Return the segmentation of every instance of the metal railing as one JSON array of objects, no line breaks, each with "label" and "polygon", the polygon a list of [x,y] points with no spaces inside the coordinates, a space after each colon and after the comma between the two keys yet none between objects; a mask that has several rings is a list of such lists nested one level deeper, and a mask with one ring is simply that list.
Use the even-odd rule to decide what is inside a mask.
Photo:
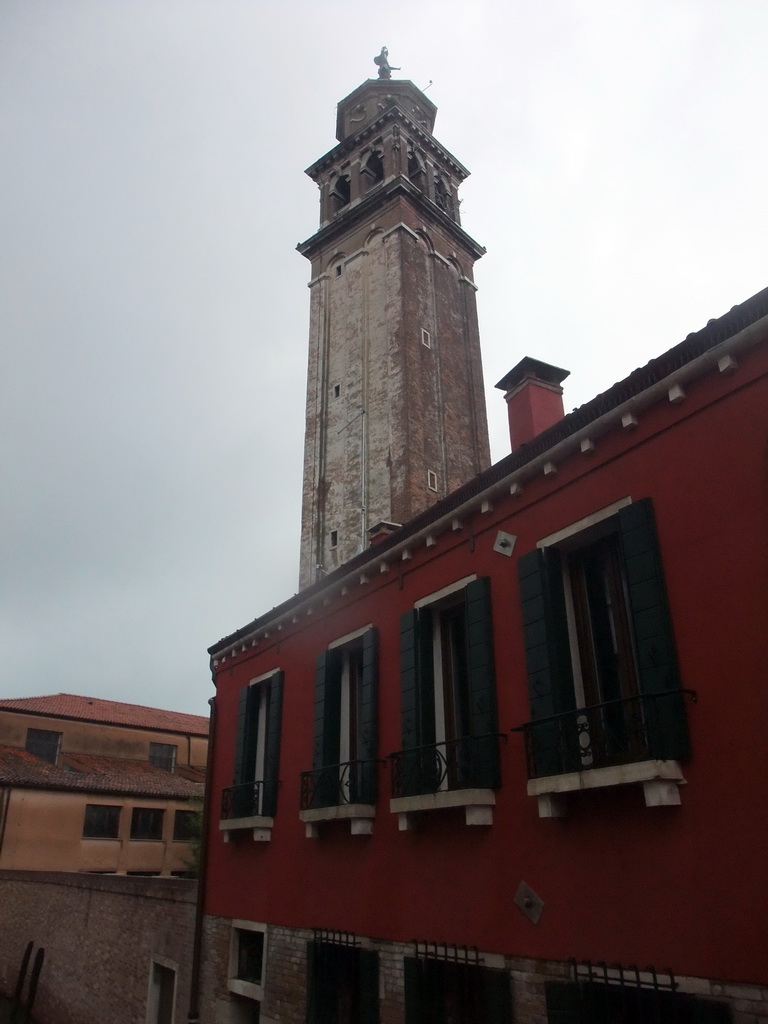
[{"label": "metal railing", "polygon": [[264,783],[262,779],[227,788],[222,791],[221,814],[221,820],[250,817],[261,814]]},{"label": "metal railing", "polygon": [[524,734],[528,778],[535,778],[655,759],[683,759],[689,755],[689,745],[685,704],[685,695],[696,701],[695,691],[677,689],[656,693],[646,693],[573,710],[529,722],[513,730]]},{"label": "metal railing", "polygon": [[377,760],[355,760],[301,773],[301,786],[300,805],[302,810],[340,806],[352,803],[375,804],[377,796]]},{"label": "metal railing", "polygon": [[496,733],[480,736],[463,737],[404,750],[389,755],[391,770],[391,796],[395,798],[433,793],[443,790],[453,790],[471,788],[497,788],[500,783],[499,772],[499,741],[501,737]]}]

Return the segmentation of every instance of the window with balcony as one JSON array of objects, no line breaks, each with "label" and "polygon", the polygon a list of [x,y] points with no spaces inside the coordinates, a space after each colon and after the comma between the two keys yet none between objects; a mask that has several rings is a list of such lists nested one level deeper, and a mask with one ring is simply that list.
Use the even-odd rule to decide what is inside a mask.
[{"label": "window with balcony", "polygon": [[48,730],[29,728],[27,732],[25,745],[28,752],[43,760],[56,764],[58,760],[61,745],[62,733]]},{"label": "window with balcony", "polygon": [[[651,503],[647,500],[612,507],[546,540],[519,560],[531,719],[524,727],[530,792],[537,795],[622,781],[644,782],[647,802],[676,802],[677,785],[682,779],[677,762],[689,756],[687,723]],[[558,777],[555,788],[539,780]],[[647,765],[627,773],[626,765]]]},{"label": "window with balcony", "polygon": [[[235,748],[234,785],[223,790],[220,828],[225,829],[239,827],[236,823],[245,819],[266,819],[255,822],[256,826],[269,827],[276,812],[277,800],[283,685],[283,672],[275,671],[253,680],[241,690],[239,699]],[[269,838],[266,834],[253,838]]]},{"label": "window with balcony", "polygon": [[83,831],[83,838],[117,838],[119,833],[121,807],[116,805],[104,805],[86,804]]},{"label": "window with balcony", "polygon": [[163,836],[164,810],[159,808],[150,808],[134,807],[132,813],[130,837],[133,840],[161,840]]},{"label": "window with balcony", "polygon": [[170,772],[175,770],[177,755],[177,745],[150,742],[149,747],[149,760],[150,764]]},{"label": "window with balcony", "polygon": [[401,729],[403,749],[391,757],[393,810],[404,811],[409,807],[397,801],[427,795],[435,798],[412,809],[477,805],[477,810],[466,818],[469,824],[489,824],[493,795],[489,792],[500,785],[499,752],[489,579],[462,580],[440,592],[423,599],[401,619]]},{"label": "window with balcony", "polygon": [[376,798],[377,764],[377,631],[369,625],[336,641],[318,657],[316,670],[313,769],[302,774],[301,799],[302,820],[308,823],[340,817],[353,819],[353,831],[368,832],[362,819],[371,819]]},{"label": "window with balcony", "polygon": [[307,1024],[378,1024],[379,1015],[378,953],[362,948],[357,938],[347,933],[317,930],[314,939],[307,944],[308,969],[307,984]]}]

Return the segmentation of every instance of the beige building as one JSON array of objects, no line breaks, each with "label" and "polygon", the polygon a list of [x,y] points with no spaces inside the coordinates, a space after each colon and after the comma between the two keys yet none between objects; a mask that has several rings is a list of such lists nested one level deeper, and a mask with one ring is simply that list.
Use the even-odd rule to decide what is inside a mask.
[{"label": "beige building", "polygon": [[208,736],[208,718],[69,694],[0,700],[0,869],[50,870],[146,875],[182,875],[190,869],[197,816],[202,803]]}]

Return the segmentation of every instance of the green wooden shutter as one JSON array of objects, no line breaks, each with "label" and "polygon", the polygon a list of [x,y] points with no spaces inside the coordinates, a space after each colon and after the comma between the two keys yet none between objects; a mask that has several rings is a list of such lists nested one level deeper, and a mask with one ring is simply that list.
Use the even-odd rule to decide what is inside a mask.
[{"label": "green wooden shutter", "polygon": [[236,733],[234,772],[234,786],[254,781],[255,771],[257,728],[257,706],[255,702],[255,688],[248,685],[241,688],[239,696]]},{"label": "green wooden shutter", "polygon": [[569,982],[548,982],[545,987],[548,1024],[581,1024],[581,993],[579,983]]},{"label": "green wooden shutter", "polygon": [[[643,499],[623,509],[618,514],[619,534],[633,633],[640,691],[646,695],[680,690],[680,680],[676,653],[651,500]],[[644,702],[650,753],[657,758],[683,759],[691,755],[683,693],[673,692],[667,696]]]},{"label": "green wooden shutter", "polygon": [[512,1004],[510,978],[509,973],[505,970],[486,968],[480,968],[482,975],[484,997],[485,1019],[488,1024],[512,1024]]},{"label": "green wooden shutter", "polygon": [[432,658],[432,617],[429,609],[414,609],[401,616],[401,723],[402,745],[404,751],[414,751],[413,755],[404,754],[401,759],[403,795],[415,795],[433,790],[434,758],[415,751],[419,747],[435,743],[435,722],[434,689]]},{"label": "green wooden shutter", "polygon": [[560,552],[552,548],[537,548],[520,558],[518,562],[531,720],[529,736],[533,761],[532,776],[537,777],[579,770],[580,765],[575,730],[565,721],[535,722],[575,709],[575,696],[571,665]]},{"label": "green wooden shutter", "polygon": [[340,738],[339,734],[341,685],[340,672],[341,654],[339,648],[324,651],[318,656],[316,666],[313,762],[313,768],[318,769],[339,763]]},{"label": "green wooden shutter", "polygon": [[357,951],[359,975],[359,1016],[360,1024],[379,1024],[379,960],[378,953],[371,950],[361,949]]},{"label": "green wooden shutter", "polygon": [[276,812],[278,785],[283,689],[283,671],[276,671],[269,682],[269,691],[267,717],[265,732],[264,783],[261,814],[272,817]]},{"label": "green wooden shutter", "polygon": [[360,771],[353,779],[356,784],[353,798],[368,803],[374,803],[376,799],[376,759],[378,751],[377,698],[378,682],[378,634],[376,629],[372,628],[363,635],[363,657],[359,715],[359,759],[365,762]]},{"label": "green wooden shutter", "polygon": [[473,739],[471,770],[473,785],[496,789],[500,784],[500,771],[498,751],[498,727],[491,612],[490,579],[485,577],[468,583],[465,592],[465,616],[471,733]]}]

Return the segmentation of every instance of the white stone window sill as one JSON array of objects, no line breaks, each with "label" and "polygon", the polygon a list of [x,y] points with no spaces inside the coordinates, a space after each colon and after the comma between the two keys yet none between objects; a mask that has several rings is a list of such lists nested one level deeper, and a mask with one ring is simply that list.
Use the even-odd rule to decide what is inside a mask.
[{"label": "white stone window sill", "polygon": [[395,798],[390,799],[390,811],[399,815],[399,830],[404,831],[412,830],[416,825],[415,816],[423,812],[452,808],[465,808],[465,821],[467,825],[491,825],[493,821],[493,808],[495,804],[495,794],[492,789],[474,789],[445,790],[414,796]]},{"label": "white stone window sill", "polygon": [[311,809],[300,811],[300,820],[305,823],[307,838],[315,838],[319,837],[319,824],[324,822],[350,820],[350,831],[352,835],[370,835],[373,831],[373,821],[376,809],[374,804],[350,803],[335,806]]},{"label": "white stone window sill", "polygon": [[249,816],[241,818],[223,819],[219,821],[219,828],[224,834],[224,842],[230,842],[233,833],[242,831],[253,830],[253,841],[270,841],[274,821],[274,817],[258,816]]},{"label": "white stone window sill", "polygon": [[566,796],[568,792],[632,784],[643,784],[646,807],[680,805],[679,787],[686,783],[679,762],[672,760],[650,760],[645,761],[538,778],[529,780],[527,784],[528,795],[538,797],[539,817],[563,817],[566,813]]},{"label": "white stone window sill", "polygon": [[230,978],[227,983],[227,987],[229,991],[235,994],[259,1001],[263,1000],[264,991],[263,986],[236,978]]}]

